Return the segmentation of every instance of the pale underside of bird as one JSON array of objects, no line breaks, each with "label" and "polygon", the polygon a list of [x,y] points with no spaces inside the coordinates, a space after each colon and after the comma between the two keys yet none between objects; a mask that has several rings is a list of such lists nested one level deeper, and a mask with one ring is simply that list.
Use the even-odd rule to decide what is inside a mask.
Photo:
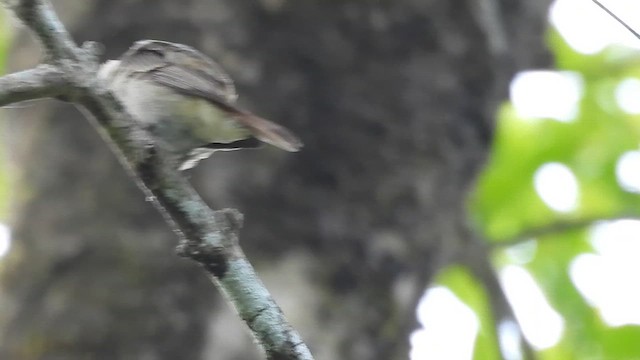
[{"label": "pale underside of bird", "polygon": [[286,128],[235,106],[236,94],[232,80],[216,62],[189,46],[161,41],[146,40],[137,42],[118,60],[110,60],[101,67],[98,76],[105,81],[109,88],[122,103],[130,114],[153,133],[158,144],[181,158],[180,171],[190,168],[214,152],[258,147],[264,142],[290,152],[298,151],[302,146],[301,141]]}]

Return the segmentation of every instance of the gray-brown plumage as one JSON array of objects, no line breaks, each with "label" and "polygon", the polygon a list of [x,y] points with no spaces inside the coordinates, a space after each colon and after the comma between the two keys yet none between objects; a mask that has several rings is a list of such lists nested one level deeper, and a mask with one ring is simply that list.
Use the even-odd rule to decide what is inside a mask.
[{"label": "gray-brown plumage", "polygon": [[99,76],[106,80],[110,88],[135,118],[151,128],[161,145],[184,157],[180,169],[187,169],[194,166],[200,160],[209,156],[215,151],[257,147],[260,140],[287,151],[298,151],[302,145],[299,139],[284,127],[240,109],[234,104],[237,97],[232,80],[217,63],[198,51],[185,45],[153,40],[138,41],[117,61],[107,61],[100,70]]}]

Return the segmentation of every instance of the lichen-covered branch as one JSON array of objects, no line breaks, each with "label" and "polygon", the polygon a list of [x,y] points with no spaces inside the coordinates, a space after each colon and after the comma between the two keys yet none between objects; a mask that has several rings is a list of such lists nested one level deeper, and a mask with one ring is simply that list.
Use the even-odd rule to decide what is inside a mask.
[{"label": "lichen-covered branch", "polygon": [[67,93],[69,89],[68,83],[64,77],[62,72],[55,67],[47,65],[41,65],[35,68],[7,75],[0,78],[0,107],[14,103],[28,100],[59,96]]},{"label": "lichen-covered branch", "polygon": [[42,65],[34,69],[5,76],[0,78],[0,106],[25,100],[47,97],[62,98],[73,103],[96,124],[97,128],[114,150],[145,194],[158,208],[180,238],[179,254],[197,261],[205,269],[216,285],[226,296],[246,323],[269,359],[312,359],[310,352],[295,330],[291,327],[244,255],[238,243],[238,235],[243,216],[235,210],[212,211],[202,200],[183,175],[177,170],[176,161],[154,145],[153,139],[145,129],[139,126],[123,107],[100,83],[96,78],[97,65],[94,52],[88,47],[78,48],[73,42],[47,0],[3,0],[5,4],[32,30],[45,49],[48,65]]}]

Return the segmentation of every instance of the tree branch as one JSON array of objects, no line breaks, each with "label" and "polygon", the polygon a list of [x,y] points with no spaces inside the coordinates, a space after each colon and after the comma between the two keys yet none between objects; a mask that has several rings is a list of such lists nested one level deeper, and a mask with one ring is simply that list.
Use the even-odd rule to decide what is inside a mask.
[{"label": "tree branch", "polygon": [[[496,332],[499,336],[499,325],[507,321],[516,324],[519,333],[520,347],[523,359],[535,359],[535,351],[525,339],[520,325],[502,287],[496,272],[491,263],[491,251],[502,248],[515,245],[531,239],[584,228],[603,221],[625,220],[630,219],[639,220],[640,216],[636,214],[620,214],[611,216],[597,216],[579,219],[558,221],[546,225],[525,230],[519,234],[512,237],[490,241],[475,238],[472,246],[467,247],[464,252],[458,255],[456,261],[468,267],[478,278],[483,284],[489,296],[492,310],[496,319]],[[485,256],[477,256],[482,252]]]},{"label": "tree branch", "polygon": [[71,39],[47,0],[3,0],[34,33],[46,50],[47,59],[50,64],[0,78],[0,106],[19,101],[44,97],[62,97],[72,102],[92,121],[146,195],[160,211],[181,240],[178,249],[179,254],[198,262],[207,272],[219,290],[223,292],[245,322],[269,359],[312,359],[310,352],[295,330],[288,324],[282,312],[260,280],[239,246],[238,235],[242,222],[242,215],[235,210],[212,211],[202,200],[183,175],[177,171],[177,161],[154,145],[153,137],[129,115],[121,104],[96,78],[97,65],[93,51],[78,48]]},{"label": "tree branch", "polygon": [[561,220],[544,225],[527,229],[514,236],[493,240],[487,243],[488,246],[494,249],[502,248],[515,245],[531,239],[584,228],[603,221],[628,220],[640,220],[640,216],[636,214],[616,214],[618,215],[601,216],[597,216],[568,220]]},{"label": "tree branch", "polygon": [[[489,248],[485,245],[486,241],[480,238],[474,237],[474,241],[466,248],[464,252],[458,255],[457,262],[467,267],[483,285],[488,296],[490,308],[493,314],[495,321],[495,330],[498,341],[498,347],[502,354],[503,358],[507,358],[505,351],[500,342],[500,328],[502,324],[509,322],[515,324],[518,333],[519,347],[522,359],[527,360],[535,359],[535,351],[525,338],[522,329],[521,325],[516,317],[512,306],[509,302],[497,273],[491,261],[492,256]],[[482,257],[477,255],[482,253]]]},{"label": "tree branch", "polygon": [[0,107],[14,103],[28,100],[60,96],[69,91],[69,85],[65,78],[63,73],[55,67],[47,65],[41,65],[36,68],[16,73],[10,74],[0,78]]}]

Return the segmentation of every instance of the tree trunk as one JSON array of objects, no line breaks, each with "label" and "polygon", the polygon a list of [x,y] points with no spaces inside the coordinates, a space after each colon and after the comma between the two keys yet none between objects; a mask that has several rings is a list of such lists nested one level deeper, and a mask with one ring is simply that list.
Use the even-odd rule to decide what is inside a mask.
[{"label": "tree trunk", "polygon": [[[399,359],[408,357],[408,336],[415,326],[415,306],[435,272],[474,242],[465,211],[465,199],[487,156],[492,139],[495,109],[505,98],[509,80],[518,69],[548,65],[549,59],[542,40],[549,1],[459,0],[333,1],[317,0],[133,1],[89,0],[81,2],[69,0],[54,2],[78,41],[95,40],[105,44],[108,58],[117,58],[134,40],[153,38],[190,44],[215,58],[231,73],[239,88],[241,105],[294,130],[306,142],[302,153],[288,154],[272,148],[216,155],[191,172],[194,184],[214,208],[237,207],[247,216],[240,241],[294,326],[298,328],[318,359]],[[31,108],[4,111],[11,137],[9,145],[22,174],[15,209],[13,249],[4,262],[0,300],[7,315],[0,316],[0,357],[14,359],[241,359],[260,358],[239,321],[197,267],[174,256],[175,237],[127,176],[97,134],[73,108],[64,104],[39,104]],[[37,61],[33,46],[22,33],[16,44],[12,63],[25,67]]]}]

